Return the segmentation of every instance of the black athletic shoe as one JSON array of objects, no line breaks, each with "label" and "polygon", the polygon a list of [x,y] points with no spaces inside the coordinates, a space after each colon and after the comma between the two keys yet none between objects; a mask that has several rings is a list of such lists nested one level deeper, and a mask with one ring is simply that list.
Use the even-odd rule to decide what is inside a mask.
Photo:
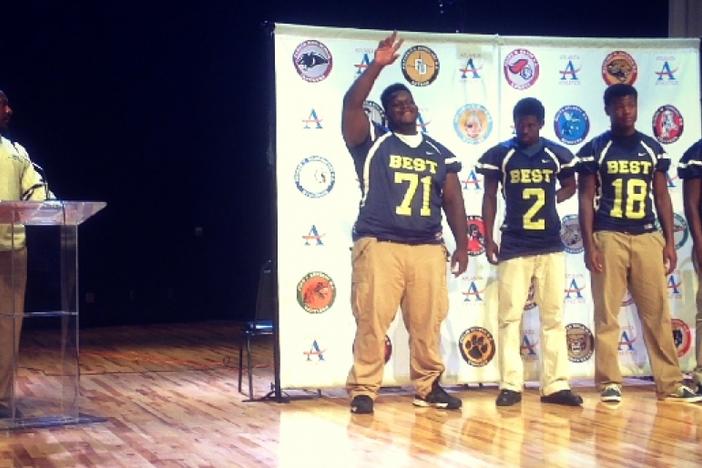
[{"label": "black athletic shoe", "polygon": [[568,389],[556,392],[552,394],[541,396],[540,401],[543,403],[549,403],[562,405],[569,406],[581,406],[583,402],[583,398]]},{"label": "black athletic shoe", "polygon": [[352,413],[359,414],[369,414],[373,413],[373,408],[374,402],[369,396],[365,395],[358,395],[353,398],[351,402],[350,409]]},{"label": "black athletic shoe", "polygon": [[511,406],[517,403],[521,402],[522,397],[521,392],[518,392],[506,389],[501,389],[496,400],[496,406]]},{"label": "black athletic shoe", "polygon": [[434,407],[444,409],[459,409],[462,405],[462,400],[459,399],[450,395],[436,382],[434,382],[431,392],[427,396],[423,398],[417,395],[414,396],[413,405],[421,407]]}]

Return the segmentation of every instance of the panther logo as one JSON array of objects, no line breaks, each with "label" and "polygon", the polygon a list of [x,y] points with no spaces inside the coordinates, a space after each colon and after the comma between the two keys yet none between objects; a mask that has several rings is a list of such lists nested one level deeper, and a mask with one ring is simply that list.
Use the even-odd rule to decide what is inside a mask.
[{"label": "panther logo", "polygon": [[471,327],[463,332],[459,339],[459,346],[461,354],[465,361],[470,365],[476,367],[483,367],[489,363],[494,357],[496,349],[494,339],[491,333],[486,329],[482,327]]},{"label": "panther logo", "polygon": [[322,42],[315,40],[306,40],[298,45],[293,53],[292,62],[301,78],[309,82],[318,82],[323,80],[328,76],[332,69],[333,61],[331,52]]}]

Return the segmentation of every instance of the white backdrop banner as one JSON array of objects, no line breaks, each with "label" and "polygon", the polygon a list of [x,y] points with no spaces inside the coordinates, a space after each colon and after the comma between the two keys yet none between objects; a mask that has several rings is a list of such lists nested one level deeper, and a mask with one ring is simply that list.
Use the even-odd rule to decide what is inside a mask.
[{"label": "white backdrop banner", "polygon": [[[496,269],[483,256],[481,206],[483,182],[473,167],[481,154],[496,143],[513,137],[512,108],[519,99],[529,96],[539,98],[547,109],[543,136],[569,147],[574,153],[589,139],[609,128],[601,95],[608,84],[627,81],[639,90],[638,130],[658,138],[674,161],[668,178],[674,209],[678,269],[667,278],[675,339],[683,371],[694,368],[694,331],[696,279],[690,258],[691,240],[684,218],[681,181],[676,176],[676,163],[684,151],[700,137],[700,88],[699,39],[578,39],[399,32],[405,40],[398,60],[383,71],[370,94],[366,109],[373,120],[383,120],[380,98],[383,88],[398,81],[409,86],[419,107],[418,130],[431,135],[459,156],[464,167],[459,175],[468,216],[470,261],[467,272],[457,279],[448,273],[450,312],[442,328],[441,350],[447,367],[443,379],[446,383],[498,382]],[[282,388],[343,387],[351,365],[355,326],[350,303],[350,264],[351,230],[357,215],[360,190],[352,161],[341,136],[342,96],[373,58],[373,50],[389,32],[278,24],[275,33],[276,109],[277,246],[280,319],[281,381]],[[558,206],[563,223],[562,237],[567,253],[565,317],[572,377],[585,377],[594,375],[594,344],[590,277],[584,265],[577,216],[577,196]],[[635,306],[628,295],[622,298],[620,364],[625,375],[651,375]],[[408,336],[399,313],[388,331],[383,386],[409,383]],[[527,380],[538,380],[540,348],[539,309],[530,300],[525,306],[521,349]],[[454,248],[451,232],[444,222],[448,249]]]}]

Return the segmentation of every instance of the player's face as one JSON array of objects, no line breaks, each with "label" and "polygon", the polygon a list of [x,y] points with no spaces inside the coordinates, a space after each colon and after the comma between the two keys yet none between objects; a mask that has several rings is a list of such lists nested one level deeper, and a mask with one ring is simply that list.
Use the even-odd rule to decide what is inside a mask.
[{"label": "player's face", "polygon": [[612,129],[626,132],[634,129],[637,118],[637,99],[633,96],[629,95],[615,98],[605,108],[605,110],[610,119]]},{"label": "player's face", "polygon": [[400,90],[392,94],[387,111],[387,117],[390,124],[395,126],[406,127],[416,126],[416,122],[418,114],[418,109],[410,93],[404,90]]},{"label": "player's face", "polygon": [[530,115],[518,117],[515,122],[515,129],[518,141],[525,146],[529,146],[535,144],[539,139],[540,130],[543,126],[543,122],[539,121],[538,117]]},{"label": "player's face", "polygon": [[0,129],[6,129],[9,123],[10,119],[12,115],[12,110],[10,106],[7,98],[5,94],[0,91]]}]

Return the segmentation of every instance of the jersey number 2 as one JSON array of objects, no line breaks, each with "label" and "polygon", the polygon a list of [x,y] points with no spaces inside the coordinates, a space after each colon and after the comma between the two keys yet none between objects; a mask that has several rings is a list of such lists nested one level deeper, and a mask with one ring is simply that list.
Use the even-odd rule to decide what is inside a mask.
[{"label": "jersey number 2", "polygon": [[545,191],[541,188],[525,188],[522,193],[522,199],[527,200],[535,198],[533,205],[523,214],[523,226],[525,230],[545,230],[545,221],[543,218],[539,219],[533,219],[537,213],[545,204]]}]

